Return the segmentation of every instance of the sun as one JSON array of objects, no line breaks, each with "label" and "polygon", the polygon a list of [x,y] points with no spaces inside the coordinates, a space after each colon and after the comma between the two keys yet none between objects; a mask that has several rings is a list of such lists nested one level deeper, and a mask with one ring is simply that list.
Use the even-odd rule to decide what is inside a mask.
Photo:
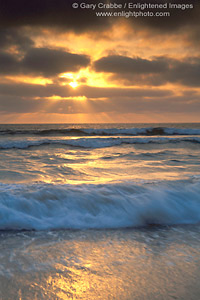
[{"label": "sun", "polygon": [[78,87],[78,83],[75,81],[73,81],[69,83],[70,86],[75,89],[76,88]]}]

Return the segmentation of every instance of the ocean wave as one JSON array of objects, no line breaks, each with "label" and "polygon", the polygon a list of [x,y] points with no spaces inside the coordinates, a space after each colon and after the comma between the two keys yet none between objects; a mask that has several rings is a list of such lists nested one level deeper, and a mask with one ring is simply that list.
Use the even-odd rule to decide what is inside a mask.
[{"label": "ocean wave", "polygon": [[196,143],[200,143],[200,137],[160,137],[144,138],[140,137],[130,138],[121,138],[88,138],[66,139],[51,139],[29,140],[12,140],[14,141],[6,140],[0,142],[0,150],[9,149],[27,149],[34,146],[37,147],[45,145],[66,145],[75,147],[86,148],[100,148],[116,146],[124,144],[157,144],[176,143],[185,142]]},{"label": "ocean wave", "polygon": [[107,128],[105,129],[101,128],[97,129],[93,128],[85,128],[80,129],[76,128],[58,129],[54,128],[55,129],[40,129],[34,130],[26,129],[18,130],[12,129],[8,129],[0,130],[0,135],[28,135],[51,136],[55,135],[66,136],[96,136],[94,135],[104,136],[129,135],[137,136],[139,135],[150,136],[175,135],[200,135],[200,129],[178,128],[156,127],[150,127],[146,128]]},{"label": "ocean wave", "polygon": [[184,182],[174,182],[138,185],[129,183],[92,185],[56,185],[48,184],[16,185],[0,184],[0,230],[33,230],[66,229],[111,228],[136,227],[140,226],[157,225],[194,224],[200,222],[200,181],[186,181]]}]

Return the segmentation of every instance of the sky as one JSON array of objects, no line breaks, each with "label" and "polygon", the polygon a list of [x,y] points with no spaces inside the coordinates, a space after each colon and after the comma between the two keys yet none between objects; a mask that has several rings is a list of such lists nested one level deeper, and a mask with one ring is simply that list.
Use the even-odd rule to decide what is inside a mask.
[{"label": "sky", "polygon": [[[173,0],[125,1],[121,0],[111,1],[122,8],[115,9],[98,7],[99,3],[108,4],[110,1],[48,0],[0,0],[0,123],[139,123],[200,122],[200,3],[196,0]],[[150,17],[97,16],[96,12],[123,12],[170,12],[170,16]],[[167,5],[167,9],[149,8],[145,10],[124,8],[125,3],[140,4],[144,3]],[[169,3],[176,4],[178,8],[169,8]],[[76,1],[78,8],[71,7]],[[92,10],[92,4],[96,4],[96,8]],[[82,7],[86,4],[89,8]],[[190,8],[185,8],[186,3]]]}]

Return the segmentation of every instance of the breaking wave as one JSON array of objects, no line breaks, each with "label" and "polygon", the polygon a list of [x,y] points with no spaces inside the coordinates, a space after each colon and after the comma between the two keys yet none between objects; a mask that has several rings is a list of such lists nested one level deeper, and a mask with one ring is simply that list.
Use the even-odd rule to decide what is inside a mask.
[{"label": "breaking wave", "polygon": [[60,229],[114,228],[156,225],[193,224],[200,222],[200,182],[184,181],[186,182],[176,181],[170,182],[138,185],[130,183],[91,185],[58,185],[48,184],[16,185],[0,184],[0,230],[37,230]]},{"label": "breaking wave", "polygon": [[161,137],[143,138],[139,137],[131,138],[114,138],[88,138],[66,139],[52,139],[30,140],[16,140],[11,141],[9,140],[0,142],[0,150],[7,149],[27,149],[34,146],[38,147],[44,145],[65,145],[84,148],[101,148],[115,146],[125,144],[148,144],[152,143],[157,144],[176,143],[185,142],[196,143],[200,143],[200,137]]}]

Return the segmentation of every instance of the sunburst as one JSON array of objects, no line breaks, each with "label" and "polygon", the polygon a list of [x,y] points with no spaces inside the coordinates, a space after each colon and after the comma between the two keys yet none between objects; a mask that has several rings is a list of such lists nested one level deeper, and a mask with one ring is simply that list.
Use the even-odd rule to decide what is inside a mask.
[{"label": "sunburst", "polygon": [[77,81],[73,81],[68,84],[74,89],[78,87],[78,85]]}]

